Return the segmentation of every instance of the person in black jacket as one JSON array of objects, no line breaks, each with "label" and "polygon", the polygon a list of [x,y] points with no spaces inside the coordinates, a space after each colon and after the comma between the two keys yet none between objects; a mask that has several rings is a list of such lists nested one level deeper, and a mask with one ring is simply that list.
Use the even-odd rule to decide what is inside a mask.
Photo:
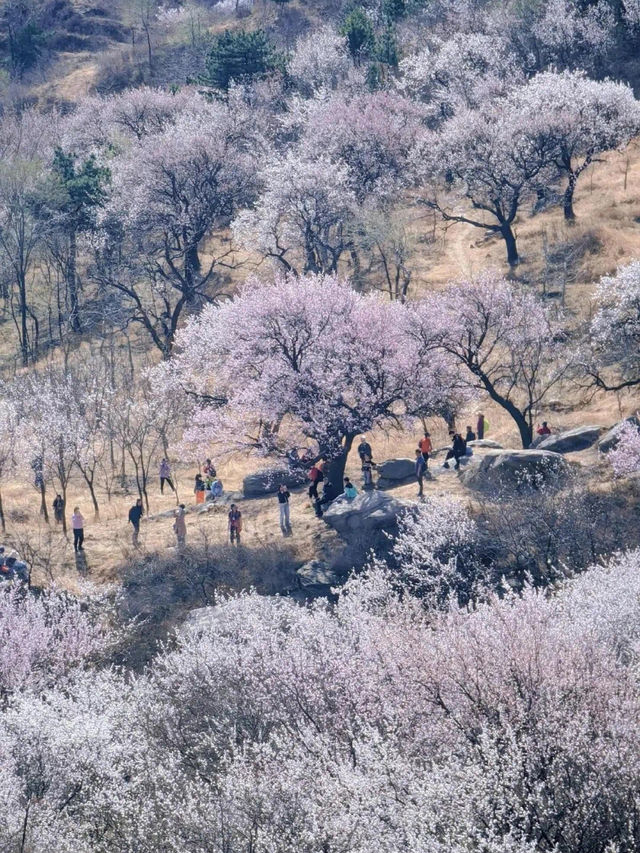
[{"label": "person in black jacket", "polygon": [[448,452],[443,467],[449,469],[448,459],[455,458],[455,469],[459,471],[460,465],[460,459],[466,455],[466,442],[459,433],[452,433],[452,447]]},{"label": "person in black jacket", "polygon": [[362,462],[366,456],[372,458],[372,449],[370,444],[366,440],[365,436],[361,436],[360,442],[357,448],[357,451],[361,461]]},{"label": "person in black jacket", "polygon": [[135,548],[138,546],[138,542],[140,529],[140,523],[143,513],[142,499],[138,498],[135,505],[130,508],[128,518],[133,527],[132,542]]},{"label": "person in black jacket", "polygon": [[65,508],[64,501],[61,495],[57,494],[52,504],[54,512],[54,516],[56,523],[61,524],[63,523],[64,509]]}]

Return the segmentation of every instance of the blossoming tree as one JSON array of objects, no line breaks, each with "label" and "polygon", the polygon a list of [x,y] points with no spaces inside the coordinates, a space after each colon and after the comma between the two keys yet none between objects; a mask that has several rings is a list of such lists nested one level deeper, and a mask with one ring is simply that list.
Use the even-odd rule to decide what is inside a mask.
[{"label": "blossoming tree", "polygon": [[595,292],[593,302],[595,312],[588,331],[588,344],[592,357],[586,365],[587,372],[597,387],[611,392],[640,385],[640,260],[633,260],[627,265],[619,267],[615,275],[602,277]]},{"label": "blossoming tree", "polygon": [[451,374],[445,354],[421,353],[417,342],[405,332],[410,317],[404,305],[383,303],[379,298],[359,295],[338,278],[309,275],[298,278],[291,275],[277,278],[272,285],[251,279],[234,300],[221,306],[208,306],[177,335],[180,351],[165,372],[171,381],[201,401],[185,438],[206,448],[216,442],[229,451],[251,449],[284,456],[302,444],[314,444],[319,456],[330,462],[329,481],[340,488],[346,461],[355,436],[376,426],[390,425],[415,411],[437,413],[448,397]]},{"label": "blossoming tree", "polygon": [[565,347],[559,346],[564,331],[550,309],[536,295],[510,283],[494,272],[488,271],[468,280],[452,284],[434,306],[434,299],[421,301],[412,307],[416,318],[410,329],[424,351],[444,351],[462,367],[462,380],[473,388],[486,392],[493,401],[506,410],[517,426],[523,447],[527,448],[532,440],[533,421],[539,408],[551,390],[568,374],[572,361]]}]

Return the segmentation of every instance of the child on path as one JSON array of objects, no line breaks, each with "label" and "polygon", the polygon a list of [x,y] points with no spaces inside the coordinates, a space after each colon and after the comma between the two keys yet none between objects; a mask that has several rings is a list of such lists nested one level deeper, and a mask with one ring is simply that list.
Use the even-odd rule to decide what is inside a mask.
[{"label": "child on path", "polygon": [[369,490],[373,488],[373,483],[372,472],[376,465],[372,460],[370,455],[365,455],[362,461],[363,489]]},{"label": "child on path", "polygon": [[228,519],[230,542],[232,544],[240,544],[240,536],[242,529],[242,514],[235,503],[231,505],[230,511],[228,514]]}]

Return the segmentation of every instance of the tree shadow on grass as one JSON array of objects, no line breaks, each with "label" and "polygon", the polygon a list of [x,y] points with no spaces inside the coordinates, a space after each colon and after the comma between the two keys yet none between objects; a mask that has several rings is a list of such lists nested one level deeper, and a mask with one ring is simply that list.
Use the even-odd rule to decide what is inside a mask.
[{"label": "tree shadow on grass", "polygon": [[288,544],[263,544],[258,547],[204,544],[197,547],[185,547],[161,554],[132,551],[127,565],[122,568],[122,588],[118,608],[120,620],[133,626],[123,647],[119,649],[115,659],[117,663],[138,669],[151,660],[160,644],[170,641],[172,631],[193,609],[216,605],[221,594],[252,588],[265,595],[298,593],[296,570],[302,563]]}]

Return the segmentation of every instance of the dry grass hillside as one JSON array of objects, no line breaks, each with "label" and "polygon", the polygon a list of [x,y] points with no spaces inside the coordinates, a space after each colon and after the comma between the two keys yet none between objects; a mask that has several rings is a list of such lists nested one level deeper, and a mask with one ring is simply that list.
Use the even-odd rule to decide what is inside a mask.
[{"label": "dry grass hillside", "polygon": [[[577,323],[588,317],[593,287],[598,278],[640,253],[640,149],[635,144],[625,154],[612,153],[583,174],[576,201],[577,223],[566,227],[558,207],[530,218],[521,218],[517,230],[523,262],[516,272],[516,277],[536,287],[545,272],[545,248],[561,242],[579,246],[566,275],[566,305]],[[119,493],[109,501],[99,492],[100,519],[93,519],[88,493],[78,477],[69,490],[68,507],[79,504],[88,520],[86,532],[86,564],[76,565],[69,537],[40,520],[38,495],[33,487],[17,481],[4,484],[3,500],[8,520],[7,539],[27,556],[34,558],[34,581],[54,581],[72,588],[84,577],[100,582],[118,581],[121,568],[129,563],[132,553],[127,513],[136,495]],[[449,280],[491,265],[504,269],[503,246],[498,239],[486,241],[478,230],[458,224],[446,229],[436,225],[436,242],[424,244],[416,241],[416,270],[412,295],[435,294]],[[282,541],[275,498],[240,501],[245,521],[244,541],[248,562],[253,548],[286,547],[292,562],[301,562],[339,549],[337,537],[316,519],[303,489],[296,492],[292,501],[293,537]],[[574,389],[559,389],[547,412],[539,412],[556,430],[593,422],[607,426],[638,409],[638,400],[634,392],[586,397]],[[176,505],[173,494],[160,495],[156,478],[150,484],[150,518],[142,524],[141,546],[144,553],[172,554],[175,545],[171,519],[164,515]],[[188,514],[188,542],[194,546],[226,542],[226,509],[204,515]],[[491,425],[489,436],[507,447],[519,447],[517,432],[503,410],[484,402],[459,414],[458,425],[473,423],[479,406],[483,408]],[[375,433],[369,436],[376,460],[412,455],[421,429],[418,423],[414,433]],[[261,466],[258,460],[234,458],[219,466],[226,491],[240,491],[243,477]],[[428,484],[427,494],[456,494],[467,500],[473,499],[451,470]],[[188,505],[193,503],[192,485],[195,468],[173,460],[181,499]],[[430,426],[437,446],[446,442],[445,423],[434,419]],[[409,485],[393,490],[397,497],[408,499],[415,497],[415,486]],[[354,453],[347,472],[360,483],[358,460]],[[581,454],[582,463],[591,467],[598,464],[594,453]],[[605,479],[609,476],[603,464],[601,472]]]},{"label": "dry grass hillside", "polygon": [[[540,289],[546,280],[548,296],[564,303],[576,326],[590,317],[592,289],[600,276],[613,272],[618,265],[640,255],[640,145],[637,140],[625,152],[612,152],[590,167],[580,178],[575,200],[576,223],[567,226],[557,205],[533,216],[525,209],[515,225],[522,262],[513,275],[524,284]],[[7,518],[7,540],[34,561],[34,580],[74,587],[84,577],[100,582],[118,581],[121,569],[131,558],[130,528],[126,516],[135,494],[98,495],[101,504],[100,519],[92,518],[89,495],[78,477],[69,489],[68,506],[80,505],[88,521],[86,532],[86,564],[76,565],[69,539],[40,519],[38,495],[32,485],[17,481],[3,484],[3,501]],[[483,231],[462,224],[444,226],[420,206],[410,208],[413,245],[411,297],[434,294],[452,280],[490,266],[506,271],[503,242],[498,238],[486,239]],[[252,547],[286,547],[295,563],[341,547],[334,534],[315,518],[303,489],[295,493],[292,504],[293,537],[282,543],[275,498],[240,502],[245,521],[244,540],[249,560]],[[41,81],[33,81],[31,92],[42,105],[73,101],[93,91],[106,66],[119,62],[130,48],[115,41],[104,50],[61,50]],[[547,410],[538,414],[558,430],[592,422],[608,426],[636,410],[640,401],[634,393],[583,395],[574,388],[560,388]],[[155,478],[150,487],[150,518],[143,523],[141,541],[143,553],[173,554],[174,538],[166,512],[176,505],[172,493],[161,496]],[[473,422],[480,406],[492,424],[489,435],[507,447],[518,447],[518,436],[513,424],[503,411],[483,401],[458,414],[460,427]],[[188,517],[188,542],[193,545],[226,542],[226,510]],[[421,425],[416,424],[415,433],[375,433],[369,436],[376,460],[412,455]],[[243,476],[261,466],[255,460],[234,458],[218,466],[227,492],[240,490]],[[427,484],[428,494],[456,494],[471,501],[454,472],[448,472]],[[191,505],[194,468],[181,464],[177,457],[173,462],[181,498]],[[435,420],[429,425],[438,446],[446,442],[445,424]],[[245,278],[253,264],[248,263],[234,272],[229,283],[232,288]],[[416,494],[413,484],[395,490],[399,498],[410,499]],[[357,458],[351,458],[347,473],[360,483]],[[594,454],[585,454],[580,461],[590,467],[598,464]],[[208,20],[205,26],[215,29],[216,23]]]}]

